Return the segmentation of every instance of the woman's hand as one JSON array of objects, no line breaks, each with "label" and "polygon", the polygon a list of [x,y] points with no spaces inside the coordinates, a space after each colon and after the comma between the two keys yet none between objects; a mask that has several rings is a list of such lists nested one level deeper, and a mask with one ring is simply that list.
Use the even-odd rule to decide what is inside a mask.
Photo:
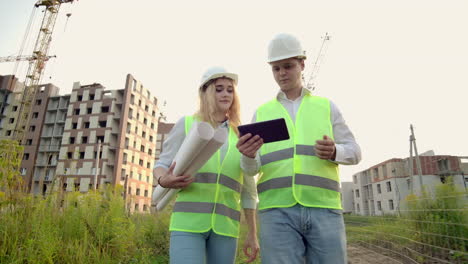
[{"label": "woman's hand", "polygon": [[173,162],[169,169],[164,175],[159,178],[158,182],[160,186],[165,188],[180,189],[184,188],[191,184],[195,179],[195,178],[190,175],[182,175],[180,176],[172,174],[176,164],[177,163]]},{"label": "woman's hand", "polygon": [[249,231],[245,239],[244,244],[243,251],[245,255],[248,259],[244,262],[249,263],[255,260],[258,254],[259,250],[259,245],[256,233],[254,232]]}]

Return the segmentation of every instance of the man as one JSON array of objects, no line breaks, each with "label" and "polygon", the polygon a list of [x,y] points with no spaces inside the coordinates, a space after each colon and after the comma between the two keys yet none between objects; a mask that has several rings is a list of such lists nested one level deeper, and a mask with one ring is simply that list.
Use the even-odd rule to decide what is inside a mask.
[{"label": "man", "polygon": [[275,98],[258,108],[253,119],[256,122],[284,117],[291,139],[262,145],[262,138],[248,134],[239,139],[237,147],[243,155],[241,165],[247,171],[260,173],[257,189],[259,196],[260,242],[262,263],[272,264],[281,263],[326,263],[335,264],[346,263],[346,242],[340,195],[338,164],[357,164],[361,158],[360,149],[337,107],[328,99],[312,95],[303,85],[302,78],[306,56],[299,41],[293,36],[288,34],[279,34],[269,44],[268,61],[280,90]]}]

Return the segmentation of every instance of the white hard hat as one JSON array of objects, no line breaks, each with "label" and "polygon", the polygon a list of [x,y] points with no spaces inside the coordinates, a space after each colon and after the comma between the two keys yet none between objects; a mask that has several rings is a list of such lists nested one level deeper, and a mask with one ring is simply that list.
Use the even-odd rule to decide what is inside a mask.
[{"label": "white hard hat", "polygon": [[301,45],[299,41],[295,36],[286,33],[282,33],[277,35],[270,41],[268,49],[268,63],[269,63],[285,59],[297,57],[297,58],[306,59],[306,54]]},{"label": "white hard hat", "polygon": [[209,81],[219,78],[227,78],[232,79],[237,85],[238,79],[238,75],[233,73],[228,72],[224,67],[215,66],[210,68],[203,74],[199,88],[203,88]]}]

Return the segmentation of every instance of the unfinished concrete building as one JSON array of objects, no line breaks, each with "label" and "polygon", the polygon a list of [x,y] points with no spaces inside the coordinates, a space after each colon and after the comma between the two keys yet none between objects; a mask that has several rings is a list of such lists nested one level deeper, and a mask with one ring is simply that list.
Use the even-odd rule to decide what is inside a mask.
[{"label": "unfinished concrete building", "polygon": [[[108,184],[113,185],[122,185],[124,189],[123,194],[130,211],[149,211],[153,181],[153,168],[157,153],[157,133],[160,114],[157,104],[157,100],[142,84],[129,74],[126,79],[124,88],[117,90],[107,90],[100,84],[82,85],[78,82],[74,83],[71,94],[58,96],[58,88],[51,84],[41,85],[34,99],[31,114],[31,118],[26,129],[25,151],[21,169],[27,188],[36,194],[45,194],[51,190],[61,188],[66,191],[77,191],[84,192]],[[0,76],[0,138],[12,140],[20,106],[22,87],[14,76]]]},{"label": "unfinished concrete building", "polygon": [[[468,181],[468,163],[463,162],[464,157],[460,157],[447,155],[436,155],[432,152],[428,152],[419,156],[422,173],[421,177],[418,176],[416,161],[414,157],[412,169],[414,170],[410,173],[410,158],[401,159],[396,158],[385,161],[353,175],[353,183],[341,183],[347,188],[342,188],[342,196],[347,200],[343,203],[344,211],[362,215],[374,215],[395,214],[403,204],[406,197],[413,192],[420,193],[422,186],[429,194],[434,194],[436,186],[442,184],[453,184],[460,190],[466,190]],[[348,199],[352,199],[351,204]]]},{"label": "unfinished concrete building", "polygon": [[101,84],[83,85],[75,83],[70,98],[57,166],[57,176],[63,189],[68,191],[77,190],[84,192],[107,184],[124,186],[124,195],[130,211],[149,211],[152,189],[153,174],[152,169],[154,164],[156,143],[158,107],[156,98],[136,80],[128,74],[124,90],[106,90]]},{"label": "unfinished concrete building", "polygon": [[[24,153],[20,171],[23,178],[26,189],[30,190],[34,180],[34,170],[40,143],[40,138],[42,131],[46,110],[50,97],[58,95],[59,89],[52,84],[45,84],[39,86],[32,102],[31,111],[28,124],[25,128],[25,137],[23,143],[24,149]],[[0,116],[0,139],[14,139],[15,128],[18,120],[18,116],[21,110],[21,102],[23,89],[24,87],[22,83],[18,82],[17,78],[11,75],[6,76],[0,76],[0,100],[2,104],[0,107],[1,118]]]}]

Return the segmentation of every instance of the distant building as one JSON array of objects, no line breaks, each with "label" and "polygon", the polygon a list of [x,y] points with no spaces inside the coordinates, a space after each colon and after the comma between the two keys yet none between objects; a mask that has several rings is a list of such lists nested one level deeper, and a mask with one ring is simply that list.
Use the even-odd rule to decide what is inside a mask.
[{"label": "distant building", "polygon": [[32,185],[32,192],[38,194],[50,191],[52,184],[56,179],[55,175],[57,170],[57,166],[59,158],[60,149],[62,142],[67,114],[70,101],[70,94],[67,95],[50,97],[43,122],[42,132],[40,135],[39,148],[35,164],[34,175],[34,179]]},{"label": "distant building", "polygon": [[[396,213],[400,206],[402,201],[411,193],[412,188],[416,194],[421,190],[415,157],[413,161],[413,171],[410,176],[409,169],[409,158],[401,159],[394,158],[375,165],[366,170],[360,172],[353,175],[353,183],[348,182],[342,183],[342,189],[343,205],[344,211],[353,212],[354,214],[367,215],[379,215]],[[451,177],[455,186],[466,191],[468,179],[468,163],[463,162],[465,157],[461,157],[446,155],[434,155],[428,152],[428,156],[419,156],[422,172],[422,184],[427,191],[433,192],[437,185],[447,183],[448,177]],[[352,184],[352,188],[348,187]]]},{"label": "distant building", "polygon": [[353,190],[354,186],[352,182],[341,182],[341,191],[342,195],[341,197],[342,201],[343,213],[352,213],[353,211]]},{"label": "distant building", "polygon": [[24,87],[22,83],[18,82],[17,78],[12,75],[0,76],[0,139],[12,139],[16,125],[18,114],[19,101],[21,100],[21,95],[20,93]]},{"label": "distant building", "polygon": [[[129,74],[124,89],[116,90],[107,90],[100,84],[82,85],[78,82],[74,83],[71,94],[59,96],[57,87],[50,84],[42,85],[33,102],[30,121],[26,129],[25,151],[21,171],[28,188],[34,193],[38,194],[50,191],[53,185],[67,191],[76,190],[82,192],[107,184],[124,186],[124,196],[130,211],[149,211],[153,180],[153,168],[156,157],[158,121],[160,114],[157,104],[157,100],[142,84]],[[12,139],[19,110],[22,88],[13,76],[0,76],[0,138]],[[99,141],[101,148],[97,149]]]},{"label": "distant building", "polygon": [[[24,153],[20,171],[27,189],[30,190],[33,182],[34,169],[39,148],[39,143],[49,98],[58,94],[59,88],[51,84],[38,85],[38,89],[32,101],[30,120],[26,127],[23,128],[25,132],[25,136],[23,144],[24,148]],[[13,139],[20,112],[22,96],[24,85],[20,82],[11,74],[6,76],[0,76],[0,139]]]},{"label": "distant building", "polygon": [[29,122],[25,129],[25,137],[23,161],[21,167],[24,172],[24,179],[29,191],[36,180],[34,177],[35,172],[34,171],[36,160],[40,146],[40,141],[50,96],[58,96],[59,89],[52,84],[47,84],[45,85],[40,85],[32,104]]},{"label": "distant building", "polygon": [[[63,188],[69,191],[76,189],[84,192],[104,184],[121,184],[124,188],[126,201],[131,211],[148,211],[150,205],[153,175],[152,170],[155,158],[156,140],[159,111],[157,105],[157,99],[136,80],[128,74],[125,89],[119,90],[106,91],[100,84],[82,86],[75,82],[71,96],[57,168],[57,175],[61,180]],[[98,142],[101,142],[101,149],[98,151]],[[99,156],[99,164],[95,166]]]}]

